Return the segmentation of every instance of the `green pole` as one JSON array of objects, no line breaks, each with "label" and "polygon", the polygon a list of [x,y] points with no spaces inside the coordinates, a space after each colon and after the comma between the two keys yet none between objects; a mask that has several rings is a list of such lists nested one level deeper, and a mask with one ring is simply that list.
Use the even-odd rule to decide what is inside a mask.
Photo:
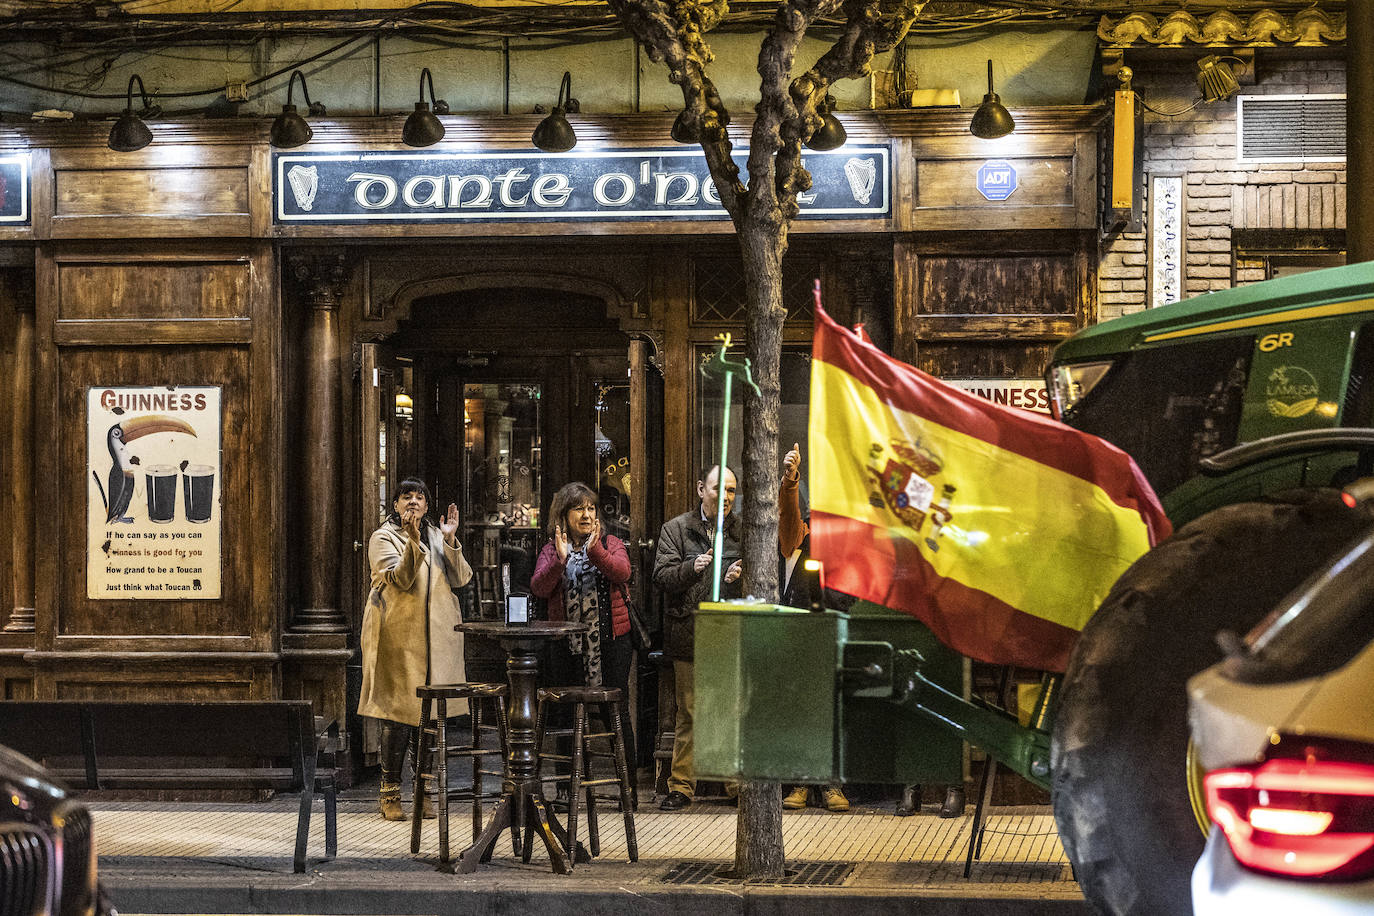
[{"label": "green pole", "polygon": [[728,371],[724,373],[723,417],[721,439],[720,457],[717,469],[717,498],[715,531],[713,543],[713,567],[712,602],[719,602],[722,576],[724,486],[723,477],[728,455],[728,440],[732,390],[733,372]]}]

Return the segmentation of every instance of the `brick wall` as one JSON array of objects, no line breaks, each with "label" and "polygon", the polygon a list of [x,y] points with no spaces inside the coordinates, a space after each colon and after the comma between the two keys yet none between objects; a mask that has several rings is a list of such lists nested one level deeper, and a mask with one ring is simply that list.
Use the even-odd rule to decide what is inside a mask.
[{"label": "brick wall", "polygon": [[[1185,296],[1190,296],[1264,278],[1263,259],[1234,257],[1231,229],[1342,229],[1345,225],[1345,163],[1318,162],[1246,163],[1237,162],[1236,129],[1237,103],[1234,99],[1206,104],[1172,118],[1146,109],[1144,169],[1147,183],[1151,174],[1183,174],[1186,189]],[[1149,264],[1148,212],[1139,232],[1123,232],[1105,237],[1100,246],[1099,287],[1101,321],[1146,308]],[[1343,60],[1261,61],[1254,82],[1242,81],[1241,95],[1342,93],[1346,90]],[[1193,65],[1164,70],[1146,63],[1135,68],[1134,87],[1153,110],[1179,112],[1199,97]]]}]

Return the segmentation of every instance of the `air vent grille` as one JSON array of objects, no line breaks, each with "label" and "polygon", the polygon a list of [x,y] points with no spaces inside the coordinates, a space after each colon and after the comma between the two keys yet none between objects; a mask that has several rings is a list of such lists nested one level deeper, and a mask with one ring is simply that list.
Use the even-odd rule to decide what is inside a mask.
[{"label": "air vent grille", "polygon": [[1252,162],[1321,160],[1326,161],[1344,161],[1346,150],[1346,99],[1344,95],[1242,96],[1239,100],[1239,160]]}]

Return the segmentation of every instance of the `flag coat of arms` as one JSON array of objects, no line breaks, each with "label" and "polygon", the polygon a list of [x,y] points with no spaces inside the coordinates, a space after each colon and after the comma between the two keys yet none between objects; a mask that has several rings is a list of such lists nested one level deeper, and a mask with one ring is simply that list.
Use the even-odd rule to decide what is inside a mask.
[{"label": "flag coat of arms", "polygon": [[982,661],[1062,672],[1078,634],[1124,569],[1172,530],[1154,493],[1131,458],[1115,446],[1046,417],[998,405],[958,390],[885,354],[859,334],[842,328],[818,307],[812,366],[809,431],[812,556],[824,563],[827,587],[917,616],[950,648]]}]

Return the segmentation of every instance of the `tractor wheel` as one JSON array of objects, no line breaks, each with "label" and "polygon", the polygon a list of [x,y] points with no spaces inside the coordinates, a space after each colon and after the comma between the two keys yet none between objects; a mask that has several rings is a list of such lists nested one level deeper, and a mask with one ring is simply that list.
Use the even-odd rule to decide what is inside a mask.
[{"label": "tractor wheel", "polygon": [[1214,635],[1226,628],[1243,635],[1303,580],[1370,524],[1368,513],[1346,507],[1335,490],[1299,490],[1262,501],[1229,505],[1196,519],[1145,555],[1124,573],[1082,633],[1071,656],[1053,734],[1052,763],[1053,802],[1059,833],[1085,896],[1099,912],[1121,916],[1184,916],[1191,913],[1190,874],[1205,841],[1190,801],[1186,679],[1222,659]]}]

